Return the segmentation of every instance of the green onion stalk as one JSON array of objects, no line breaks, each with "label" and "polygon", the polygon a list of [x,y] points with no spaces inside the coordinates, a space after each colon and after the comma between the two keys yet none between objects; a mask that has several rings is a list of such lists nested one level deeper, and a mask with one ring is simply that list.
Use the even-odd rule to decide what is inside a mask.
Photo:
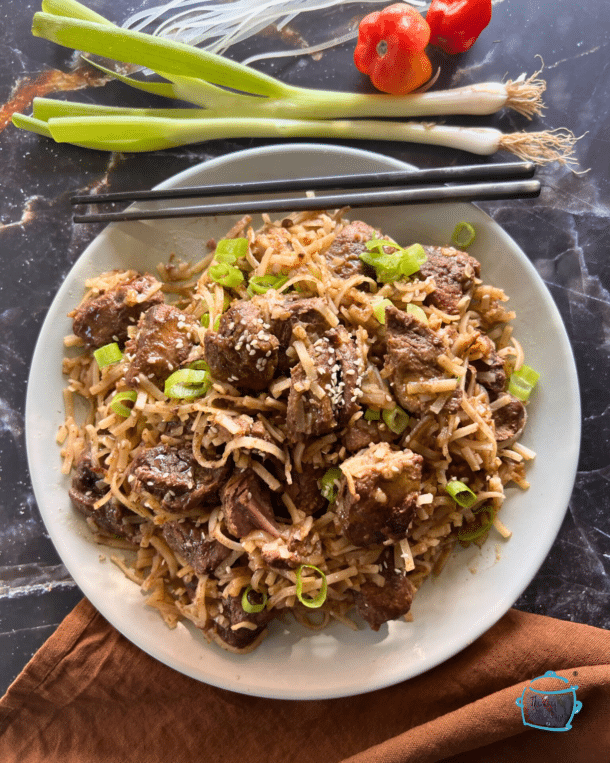
[{"label": "green onion stalk", "polygon": [[32,115],[13,114],[14,125],[62,142],[100,150],[130,152],[152,151],[221,138],[320,138],[416,142],[451,147],[483,155],[503,149],[539,163],[569,161],[575,138],[568,130],[506,135],[493,128],[466,128],[439,124],[385,121],[390,118],[455,114],[490,114],[509,106],[529,116],[539,113],[540,106],[526,106],[528,99],[538,104],[543,87],[535,77],[513,83],[484,83],[457,89],[400,96],[339,92],[291,86],[255,69],[194,46],[119,27],[74,0],[43,0],[42,11],[34,15],[32,33],[36,36],[82,52],[150,69],[163,79],[159,82],[144,81],[113,71],[90,60],[93,65],[127,85],[155,95],[186,101],[191,107],[160,109],[111,107],[35,98]]}]

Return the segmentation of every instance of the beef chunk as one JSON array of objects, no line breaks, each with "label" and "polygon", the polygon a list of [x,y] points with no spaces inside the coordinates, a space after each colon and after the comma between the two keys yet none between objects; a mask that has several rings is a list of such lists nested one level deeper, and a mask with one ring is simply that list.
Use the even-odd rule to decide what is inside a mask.
[{"label": "beef chunk", "polygon": [[360,418],[350,426],[346,430],[342,438],[343,443],[345,447],[349,452],[354,453],[366,447],[371,444],[383,442],[392,442],[396,437],[383,422],[375,421],[368,421],[363,418]]},{"label": "beef chunk", "polygon": [[150,308],[140,319],[136,336],[126,343],[126,352],[133,357],[125,377],[126,385],[132,387],[137,386],[140,372],[151,379],[162,388],[166,379],[187,360],[193,347],[192,336],[196,328],[196,323],[191,317],[174,307],[166,304],[160,304]]},{"label": "beef chunk", "polygon": [[360,591],[355,593],[354,597],[360,614],[374,631],[378,631],[381,625],[387,621],[397,619],[407,613],[410,609],[413,597],[413,587],[407,578],[401,571],[394,571],[393,550],[384,551],[381,558],[381,573],[385,580],[385,584],[381,587],[372,582],[367,582],[362,585]]},{"label": "beef chunk", "polygon": [[207,539],[202,528],[197,526],[193,521],[185,520],[183,521],[173,521],[165,523],[162,528],[163,535],[169,546],[191,565],[197,574],[204,574],[212,572],[221,562],[229,556],[231,552],[228,548],[212,538]]},{"label": "beef chunk", "polygon": [[427,298],[426,302],[449,314],[454,314],[458,312],[458,303],[464,295],[472,287],[474,278],[478,276],[480,271],[480,263],[471,256],[452,247],[425,246],[424,248],[427,258],[420,268],[420,274],[423,279],[430,277],[434,280],[435,289]]},{"label": "beef chunk", "polygon": [[324,301],[319,297],[302,298],[295,294],[280,296],[273,290],[269,290],[265,295],[255,298],[254,302],[261,305],[268,314],[268,322],[272,332],[277,338],[279,342],[278,369],[283,372],[288,369],[290,365],[286,352],[289,346],[294,328],[301,325],[311,337],[321,337],[330,327],[322,312],[325,305]]},{"label": "beef chunk", "polygon": [[345,226],[336,237],[325,254],[328,266],[338,278],[347,279],[357,275],[367,275],[366,265],[360,260],[359,255],[366,251],[366,242],[372,239],[380,238],[381,234],[372,227],[361,221],[353,221]]},{"label": "beef chunk", "polygon": [[95,349],[115,341],[122,346],[128,338],[128,328],[137,322],[141,314],[153,305],[164,302],[162,291],[151,291],[159,285],[159,281],[150,275],[137,275],[137,276],[114,287],[86,301],[70,314],[73,319],[73,333],[84,341],[87,347]]},{"label": "beef chunk", "polygon": [[285,544],[279,545],[277,541],[273,541],[265,544],[261,548],[261,555],[266,565],[280,569],[295,569],[305,561],[296,551],[287,548]]},{"label": "beef chunk", "polygon": [[349,483],[345,476],[341,477],[336,504],[336,511],[344,533],[355,546],[367,546],[389,540],[396,541],[405,537],[413,517],[420,488],[423,458],[409,450],[395,451],[386,443],[372,445],[346,460],[341,467],[344,474],[349,474],[354,485],[355,493],[350,492]]},{"label": "beef chunk", "polygon": [[288,435],[291,442],[297,442],[304,435],[321,436],[346,425],[353,414],[360,409],[358,401],[360,394],[360,370],[361,364],[354,341],[346,330],[341,327],[330,331],[312,345],[310,352],[317,374],[316,383],[324,396],[317,396],[300,361],[291,371],[291,385],[287,407],[287,423]]},{"label": "beef chunk", "polygon": [[507,378],[503,358],[496,353],[494,344],[491,339],[483,334],[481,334],[470,349],[470,355],[472,358],[471,365],[475,368],[477,381],[488,390],[493,398],[497,397],[500,394],[506,389]]},{"label": "beef chunk", "polygon": [[314,514],[326,506],[326,500],[321,493],[318,483],[319,479],[323,476],[326,470],[323,468],[317,468],[310,464],[303,464],[301,473],[292,470],[292,484],[286,486],[285,491],[299,509],[309,515]]},{"label": "beef chunk", "polygon": [[240,389],[257,391],[266,389],[274,374],[278,363],[278,340],[270,331],[269,323],[265,323],[261,309],[251,302],[237,301],[221,316],[218,332],[208,331],[205,337],[205,358],[214,377],[232,384]]},{"label": "beef chunk", "polygon": [[[273,619],[274,615],[272,611],[265,609],[257,613],[246,613],[241,606],[241,596],[230,597],[224,601],[222,615],[229,621],[227,626],[214,623],[214,630],[221,641],[233,648],[244,649],[254,642],[265,629],[266,625]],[[234,628],[241,623],[247,623],[256,627],[244,627]]]},{"label": "beef chunk", "polygon": [[91,517],[101,532],[111,535],[117,535],[123,538],[136,542],[137,525],[125,521],[129,513],[124,507],[113,499],[96,509],[93,505],[106,495],[109,489],[108,484],[104,481],[105,471],[93,461],[90,451],[86,450],[77,460],[69,495],[74,507],[86,517]]},{"label": "beef chunk", "polygon": [[527,414],[525,406],[518,398],[507,394],[511,401],[493,411],[492,415],[495,426],[496,441],[504,446],[516,441],[523,431],[527,421]]},{"label": "beef chunk", "polygon": [[238,538],[242,538],[254,530],[261,529],[275,536],[279,535],[275,522],[270,491],[252,469],[245,469],[234,474],[222,490],[222,504],[225,523],[230,534]]},{"label": "beef chunk", "polygon": [[218,503],[220,489],[228,477],[230,467],[207,468],[200,465],[195,459],[190,448],[161,444],[151,448],[146,448],[137,453],[129,468],[127,480],[134,492],[145,491],[160,499],[168,510],[174,512],[186,511],[196,506]]},{"label": "beef chunk", "polygon": [[395,393],[401,405],[408,411],[421,412],[423,403],[415,396],[407,394],[407,382],[442,377],[442,371],[437,364],[438,357],[445,349],[443,342],[427,325],[418,320],[411,314],[390,306],[386,311],[387,350],[385,365]]}]

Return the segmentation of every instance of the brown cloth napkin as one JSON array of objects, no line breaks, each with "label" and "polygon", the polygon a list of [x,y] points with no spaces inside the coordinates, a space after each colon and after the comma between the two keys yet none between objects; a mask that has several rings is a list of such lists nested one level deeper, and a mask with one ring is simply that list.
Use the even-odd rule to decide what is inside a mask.
[{"label": "brown cloth napkin", "polygon": [[[0,762],[5,763],[309,763],[515,763],[543,761],[596,763],[610,761],[610,631],[512,610],[480,638],[450,660],[423,675],[389,688],[348,698],[319,701],[281,701],[245,696],[201,684],[155,661],[124,638],[98,614],[87,600],[81,602],[37,653],[0,701]],[[516,701],[532,680],[552,669],[569,681],[583,707],[566,732],[549,731],[525,726]]]}]

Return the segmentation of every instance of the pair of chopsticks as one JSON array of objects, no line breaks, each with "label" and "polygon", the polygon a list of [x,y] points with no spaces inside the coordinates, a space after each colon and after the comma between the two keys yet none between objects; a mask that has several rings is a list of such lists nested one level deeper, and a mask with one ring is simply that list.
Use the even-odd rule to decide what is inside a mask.
[{"label": "pair of chopsticks", "polygon": [[372,190],[309,197],[252,199],[245,201],[231,201],[194,206],[151,209],[135,209],[74,215],[74,223],[120,222],[138,220],[209,216],[213,215],[288,212],[346,207],[381,206],[457,201],[478,201],[538,197],[541,189],[540,181],[532,180],[536,167],[533,162],[511,162],[496,164],[452,167],[290,179],[253,181],[157,190],[130,191],[85,195],[76,195],[71,198],[71,204],[99,204],[123,201],[160,201],[176,199],[269,194],[273,193],[364,188]]}]

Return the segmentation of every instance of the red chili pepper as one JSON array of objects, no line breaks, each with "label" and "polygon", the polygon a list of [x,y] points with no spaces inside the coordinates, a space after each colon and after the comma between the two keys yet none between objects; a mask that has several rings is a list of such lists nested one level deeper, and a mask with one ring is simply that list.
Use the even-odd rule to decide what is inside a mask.
[{"label": "red chili pepper", "polygon": [[431,77],[432,67],[424,51],[430,37],[430,30],[427,22],[415,8],[404,3],[398,3],[367,15],[360,23],[358,40],[354,53],[354,61],[357,68],[369,76],[374,86],[384,92],[394,94],[405,94],[420,86]]},{"label": "red chili pepper", "polygon": [[490,21],[492,13],[492,0],[432,0],[426,15],[426,19],[431,31],[430,43],[450,54],[455,54],[467,51],[473,45],[480,34]]}]

